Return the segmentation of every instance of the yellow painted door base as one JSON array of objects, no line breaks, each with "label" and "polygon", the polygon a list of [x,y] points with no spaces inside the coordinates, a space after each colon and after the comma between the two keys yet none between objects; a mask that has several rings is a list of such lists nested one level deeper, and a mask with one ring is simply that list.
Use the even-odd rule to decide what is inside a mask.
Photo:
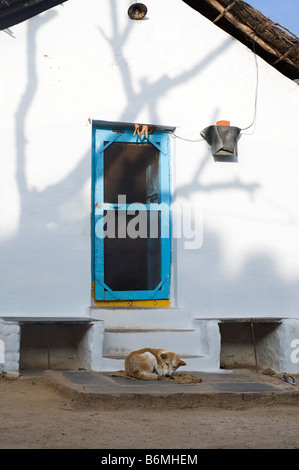
[{"label": "yellow painted door base", "polygon": [[170,299],[146,300],[130,300],[132,301],[124,300],[118,300],[114,301],[110,300],[103,300],[99,301],[94,298],[94,294],[95,290],[94,285],[94,282],[91,283],[91,294],[93,301],[93,306],[106,307],[131,307],[129,308],[135,307],[139,308],[144,307],[170,307]]}]

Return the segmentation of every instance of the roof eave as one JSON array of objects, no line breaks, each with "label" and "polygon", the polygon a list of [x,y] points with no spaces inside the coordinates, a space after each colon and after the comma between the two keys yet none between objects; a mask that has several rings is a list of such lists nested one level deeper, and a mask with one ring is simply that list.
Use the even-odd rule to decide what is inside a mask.
[{"label": "roof eave", "polygon": [[11,6],[5,7],[0,9],[0,30],[8,28],[14,25],[22,22],[47,10],[68,0],[27,0],[29,1],[12,4]]},{"label": "roof eave", "polygon": [[[242,0],[182,0],[187,4],[225,31],[253,50],[268,63],[292,80],[299,78],[299,60],[298,56],[299,44],[299,40],[295,35],[285,28],[273,22],[253,7]],[[253,15],[246,22],[242,21],[240,13],[246,9],[246,13]]]}]

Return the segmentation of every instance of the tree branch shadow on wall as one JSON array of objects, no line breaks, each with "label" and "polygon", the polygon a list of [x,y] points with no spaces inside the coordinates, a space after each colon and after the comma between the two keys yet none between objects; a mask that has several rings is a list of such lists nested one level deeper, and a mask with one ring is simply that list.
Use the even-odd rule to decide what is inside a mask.
[{"label": "tree branch shadow on wall", "polygon": [[[53,10],[28,21],[27,46],[27,83],[16,114],[15,125],[16,147],[16,176],[20,205],[20,212],[18,232],[12,239],[2,244],[1,250],[2,278],[1,286],[2,310],[7,314],[18,314],[41,315],[57,313],[57,309],[62,316],[72,313],[82,313],[82,304],[86,285],[82,285],[82,271],[89,277],[88,262],[84,259],[91,254],[86,248],[87,243],[83,243],[83,239],[90,239],[90,232],[86,230],[90,219],[88,211],[84,220],[66,220],[63,216],[61,209],[62,204],[84,204],[82,192],[86,184],[90,179],[90,156],[88,152],[82,157],[77,166],[58,183],[51,185],[40,191],[29,189],[26,174],[27,141],[26,134],[26,117],[37,92],[38,82],[36,63],[36,39],[39,30],[57,15]],[[40,159],[44,154],[43,148],[40,148]],[[73,279],[72,285],[69,284],[69,279]],[[88,299],[88,291],[84,295]],[[40,116],[41,123],[44,116]]]},{"label": "tree branch shadow on wall", "polygon": [[[121,115],[119,121],[125,120],[129,115],[134,119],[143,109],[148,108],[150,112],[152,124],[159,123],[159,117],[157,113],[158,101],[173,89],[195,77],[212,63],[218,56],[232,45],[231,37],[226,40],[212,51],[207,54],[205,58],[201,60],[194,66],[173,78],[164,74],[151,84],[145,75],[140,81],[140,91],[135,91],[133,85],[133,80],[130,72],[130,68],[124,52],[126,43],[129,39],[132,28],[132,20],[128,20],[127,24],[122,32],[118,20],[116,4],[115,0],[110,0],[111,17],[112,25],[112,34],[110,38],[101,27],[98,28],[99,32],[111,49],[112,53],[117,59],[117,63],[119,67],[122,79],[122,83],[127,97],[127,105]],[[145,53],[141,45],[136,45],[136,52],[140,50]],[[164,61],[167,62],[167,56]]]},{"label": "tree branch shadow on wall", "polygon": [[[298,291],[299,281],[288,282],[281,276],[271,256],[266,253],[259,253],[250,257],[236,275],[228,275],[221,245],[221,241],[217,234],[204,229],[203,247],[195,251],[188,250],[179,262],[178,269],[186,273],[185,292],[183,286],[177,286],[180,290],[179,297],[191,299],[190,286],[194,286],[194,273],[197,273],[198,290],[194,296],[194,309],[198,308],[201,316],[214,314],[221,315],[228,312],[233,316],[270,314],[274,316],[282,316],[282,311],[287,312],[292,311],[289,299],[299,300]],[[108,37],[103,30],[99,29],[113,53],[117,53],[117,58],[128,103],[121,116],[121,120],[127,121],[129,116],[137,116],[141,110],[148,108],[150,112],[150,124],[159,123],[159,117],[157,112],[159,99],[172,89],[196,77],[232,44],[230,37],[208,55],[193,68],[180,74],[173,79],[165,75],[161,76],[156,82],[150,84],[146,76],[140,82],[141,93],[134,90],[128,63],[124,54],[124,48],[130,34],[130,23],[121,31],[118,23],[117,14],[113,14],[116,10],[115,0],[111,0],[112,35]],[[260,189],[260,183],[254,182],[243,182],[239,178],[211,183],[204,183],[204,172],[211,157],[210,149],[204,154],[199,152],[198,166],[191,182],[179,186],[172,195],[173,202],[181,198],[188,200],[195,193],[213,193],[218,191],[221,198],[221,191],[237,190],[249,194],[252,199],[255,193]],[[183,240],[177,240],[173,243],[183,243]],[[216,121],[216,108],[214,116]]]},{"label": "tree branch shadow on wall", "polygon": [[[29,190],[26,178],[26,138],[25,127],[27,114],[37,91],[36,52],[36,36],[39,28],[53,17],[54,13],[50,10],[37,21],[28,21],[28,81],[16,117],[17,166],[16,177],[20,198],[21,212],[18,232],[14,238],[2,244],[1,255],[3,273],[1,285],[3,302],[2,307],[5,314],[22,312],[25,304],[27,313],[35,315],[57,312],[57,305],[61,315],[82,312],[82,299],[89,297],[82,285],[82,269],[89,278],[87,270],[90,253],[82,243],[82,238],[72,235],[85,230],[89,223],[90,211],[83,220],[65,221],[59,208],[64,201],[72,202],[90,178],[90,156],[89,152],[82,157],[78,165],[61,181],[41,191]],[[204,233],[204,248],[188,254],[181,260],[179,268],[186,274],[185,287],[179,286],[181,296],[188,296],[188,285],[194,284],[194,273],[197,273],[198,287],[194,308],[198,308],[201,315],[230,310],[233,315],[255,314],[272,308],[273,315],[281,316],[282,311],[286,313],[298,306],[299,281],[287,282],[279,273],[270,256],[263,254],[252,256],[237,273],[229,278],[227,274],[220,239],[212,231]],[[116,18],[112,16],[114,21],[113,36],[107,40],[113,50],[117,43],[121,73],[128,104],[121,114],[120,121],[132,115],[132,103],[134,103],[133,114],[137,115],[143,108],[148,107],[153,124],[160,120],[157,112],[159,99],[171,89],[195,77],[229,46],[230,40],[224,43],[193,68],[183,73],[174,80],[165,75],[152,84],[144,77],[141,83],[142,93],[134,91],[129,67],[125,59],[123,48],[129,33],[129,26],[121,35]],[[207,156],[199,160],[192,183],[179,187],[174,196],[174,201],[179,194],[189,199],[194,192],[210,192],[236,189],[254,194],[258,187],[256,183],[246,184],[239,180],[234,180],[223,183],[203,184],[202,177],[211,153],[207,152]],[[18,268],[12,271],[11,266],[16,266],[16,259]],[[77,280],[70,286],[69,279]],[[90,237],[90,233],[85,233],[85,237]],[[248,297],[252,300],[248,306]],[[54,290],[55,298],[51,295]],[[115,2],[111,1],[112,8]]]}]

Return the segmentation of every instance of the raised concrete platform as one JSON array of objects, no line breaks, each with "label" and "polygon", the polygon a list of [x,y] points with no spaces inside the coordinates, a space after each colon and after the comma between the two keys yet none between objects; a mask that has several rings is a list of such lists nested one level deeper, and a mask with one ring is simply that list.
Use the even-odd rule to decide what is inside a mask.
[{"label": "raised concrete platform", "polygon": [[282,381],[280,376],[269,376],[258,374],[248,370],[228,371],[216,373],[200,372],[195,372],[191,374],[200,377],[202,382],[194,384],[182,384],[170,379],[165,379],[157,381],[135,381],[125,378],[112,376],[110,372],[70,371],[58,371],[46,370],[42,375],[44,382],[58,390],[79,406],[95,406],[107,409],[124,407],[169,408],[181,408],[207,406],[233,408],[255,406],[263,404],[271,405],[282,404],[299,404],[299,386],[290,384]]}]

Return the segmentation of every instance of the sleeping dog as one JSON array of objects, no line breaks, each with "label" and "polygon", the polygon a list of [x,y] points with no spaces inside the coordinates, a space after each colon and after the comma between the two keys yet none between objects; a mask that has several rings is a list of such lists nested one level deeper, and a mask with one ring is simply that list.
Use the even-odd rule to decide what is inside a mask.
[{"label": "sleeping dog", "polygon": [[160,377],[164,376],[168,377],[172,377],[175,371],[179,367],[187,364],[177,356],[174,352],[168,351],[162,349],[144,348],[130,353],[125,360],[125,366],[126,374],[130,377],[145,380],[156,380]]}]

